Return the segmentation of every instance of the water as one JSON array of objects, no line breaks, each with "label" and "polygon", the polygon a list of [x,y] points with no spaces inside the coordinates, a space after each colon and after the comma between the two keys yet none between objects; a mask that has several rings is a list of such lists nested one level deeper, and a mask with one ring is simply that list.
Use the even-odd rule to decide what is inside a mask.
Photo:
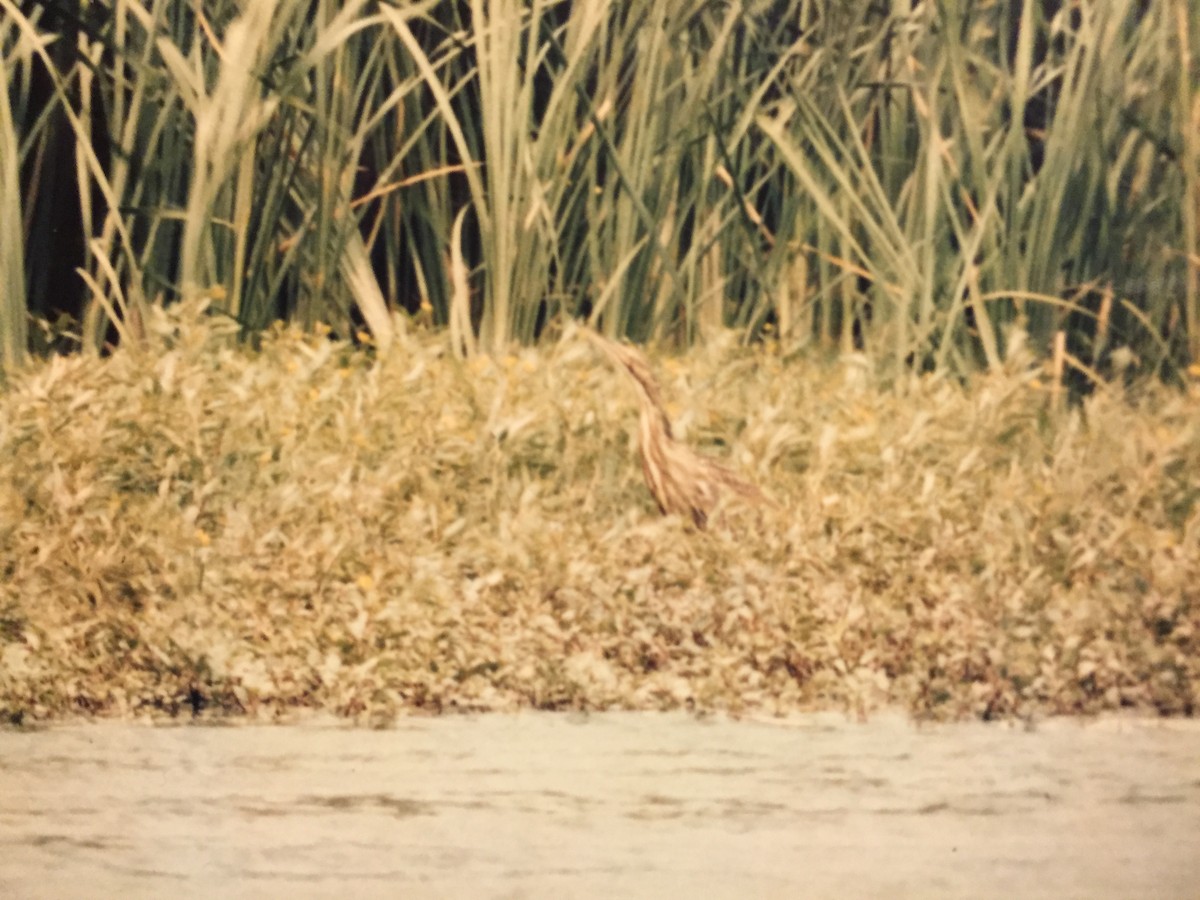
[{"label": "water", "polygon": [[404,720],[391,731],[354,730],[330,721],[285,726],[173,727],[104,723],[0,734],[0,895],[7,898],[134,897],[840,897],[1200,897],[1200,722],[1147,720],[1051,721],[1038,726],[967,724],[917,727],[892,714],[862,724],[824,715],[771,723],[627,713],[581,717],[547,714]]}]

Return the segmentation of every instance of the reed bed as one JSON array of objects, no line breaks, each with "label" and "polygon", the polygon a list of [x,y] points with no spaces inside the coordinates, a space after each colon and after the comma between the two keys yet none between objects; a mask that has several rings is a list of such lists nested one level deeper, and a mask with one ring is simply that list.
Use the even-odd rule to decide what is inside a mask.
[{"label": "reed bed", "polygon": [[402,308],[450,329],[462,344],[502,355],[511,342],[535,343],[558,317],[602,319],[605,333],[688,345],[728,327],[865,350],[881,363],[961,374],[998,366],[1008,354],[1004,336],[1016,325],[1042,355],[1062,340],[1081,384],[1114,377],[1113,352],[1128,349],[1138,373],[1177,382],[1200,357],[1200,34],[1192,0],[867,4],[854,0],[774,0],[768,3],[642,0],[368,3],[363,0],[215,0],[199,5],[178,0],[0,0],[0,228],[11,237],[0,244],[0,367],[46,348],[27,317],[77,320],[51,344],[93,351],[135,332],[147,306],[219,288],[221,308],[252,335],[280,317],[307,329],[323,321],[345,339],[364,326],[382,347],[392,338],[391,312]]},{"label": "reed bed", "polygon": [[1200,389],[1102,389],[1079,407],[1058,407],[1044,371],[1017,349],[998,370],[962,381],[931,374],[884,382],[866,357],[788,353],[772,342],[747,348],[727,332],[682,356],[652,355],[680,435],[760,485],[776,502],[702,530],[656,511],[636,464],[636,397],[588,342],[570,336],[541,348],[461,360],[444,333],[398,331],[388,352],[278,325],[253,350],[232,341],[224,320],[191,306],[149,316],[145,338],[107,356],[54,357],[14,372],[0,391],[0,716],[15,724],[74,716],[279,718],[314,709],[377,725],[411,713],[520,709],[687,709],[761,714],[905,707],[921,718],[1012,717],[1120,709],[1194,715],[1200,695]]}]

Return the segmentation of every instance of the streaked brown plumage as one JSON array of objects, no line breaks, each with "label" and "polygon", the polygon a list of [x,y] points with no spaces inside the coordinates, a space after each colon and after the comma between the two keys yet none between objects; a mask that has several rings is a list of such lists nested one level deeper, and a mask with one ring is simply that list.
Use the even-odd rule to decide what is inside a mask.
[{"label": "streaked brown plumage", "polygon": [[659,388],[646,357],[631,345],[614,343],[587,328],[584,332],[629,376],[636,388],[639,402],[639,449],[646,483],[662,514],[678,514],[690,517],[698,528],[704,528],[713,509],[724,493],[757,503],[765,499],[759,489],[714,460],[697,454],[674,438],[670,421],[666,413]]}]

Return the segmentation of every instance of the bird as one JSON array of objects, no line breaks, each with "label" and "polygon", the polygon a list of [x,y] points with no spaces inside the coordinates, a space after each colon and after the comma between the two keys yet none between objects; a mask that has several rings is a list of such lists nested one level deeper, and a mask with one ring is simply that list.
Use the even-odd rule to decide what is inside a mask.
[{"label": "bird", "polygon": [[631,344],[614,342],[590,328],[582,328],[583,333],[615,363],[618,369],[626,373],[635,387],[639,403],[639,448],[645,482],[662,515],[677,514],[691,520],[698,529],[704,530],[714,509],[723,497],[731,496],[753,504],[761,503],[766,499],[761,490],[715,460],[698,454],[676,439],[662,399],[662,394],[647,357]]}]

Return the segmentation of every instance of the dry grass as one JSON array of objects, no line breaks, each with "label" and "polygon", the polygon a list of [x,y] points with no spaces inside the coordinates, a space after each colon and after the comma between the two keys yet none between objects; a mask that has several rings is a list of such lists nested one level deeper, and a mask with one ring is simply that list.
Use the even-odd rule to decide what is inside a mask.
[{"label": "dry grass", "polygon": [[769,712],[904,705],[920,716],[949,717],[1088,712],[1124,706],[1193,715],[1200,695],[1200,394],[1149,390],[1134,396],[1096,396],[1081,412],[1053,413],[1027,366],[962,387],[933,377],[884,390],[860,361],[824,363],[716,343],[685,358],[655,363],[685,439],[761,482],[780,504],[703,533],[655,511],[634,457],[637,409],[632,390],[580,340],[501,359],[454,360],[441,336],[400,337],[387,357],[283,330],[267,338],[259,353],[233,347],[211,324],[153,323],[151,346],[104,359],[56,358],[11,377],[0,393],[0,714],[16,722],[74,715],[278,714],[317,707],[370,723],[414,711],[544,708],[661,708]]}]

